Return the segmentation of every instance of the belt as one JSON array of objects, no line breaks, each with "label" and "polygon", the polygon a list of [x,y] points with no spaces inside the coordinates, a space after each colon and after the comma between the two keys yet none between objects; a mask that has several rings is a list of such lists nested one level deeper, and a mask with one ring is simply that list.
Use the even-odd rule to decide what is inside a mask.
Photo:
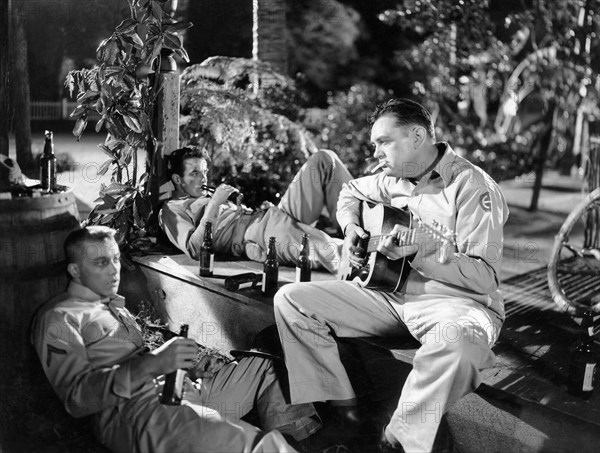
[{"label": "belt", "polygon": [[231,251],[234,256],[241,256],[245,254],[245,240],[244,240],[246,231],[252,222],[261,218],[264,216],[264,211],[256,211],[252,212],[244,212],[236,221],[236,225],[233,234]]}]

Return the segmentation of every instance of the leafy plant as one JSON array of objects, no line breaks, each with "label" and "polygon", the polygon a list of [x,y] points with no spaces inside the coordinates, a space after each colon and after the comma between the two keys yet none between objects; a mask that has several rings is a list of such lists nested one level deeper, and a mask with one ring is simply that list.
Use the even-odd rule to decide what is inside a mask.
[{"label": "leafy plant", "polygon": [[[566,0],[522,2],[508,14],[488,0],[438,0],[420,0],[409,4],[405,3],[381,14],[382,21],[414,39],[414,44],[395,53],[395,66],[404,74],[413,95],[423,99],[435,114],[438,138],[449,141],[475,163],[496,171],[495,176],[500,178],[533,170],[548,148],[541,136],[552,138],[547,161],[560,162],[573,149],[576,118],[597,116],[600,81],[594,61],[598,56],[598,45],[600,41],[600,20],[590,2],[570,2]],[[504,169],[497,172],[497,160],[501,160]]]},{"label": "leafy plant", "polygon": [[[152,128],[156,100],[160,89],[158,77],[146,77],[150,67],[160,68],[162,58],[173,52],[188,62],[188,56],[183,46],[182,33],[192,24],[176,20],[162,9],[162,2],[155,0],[128,0],[130,17],[122,21],[111,36],[102,41],[97,50],[96,57],[100,64],[90,69],[82,69],[69,72],[65,83],[71,95],[77,92],[77,106],[70,116],[76,119],[73,133],[78,141],[87,126],[91,112],[101,116],[95,125],[96,131],[107,130],[106,141],[99,146],[108,158],[100,167],[98,174],[102,175],[112,169],[111,185],[101,185],[99,203],[90,213],[87,222],[91,224],[103,224],[117,229],[119,243],[128,243],[136,237],[145,237],[147,224],[152,208],[149,198],[149,177],[152,173],[153,157],[160,150]],[[147,149],[146,173],[138,177],[137,149]]]},{"label": "leafy plant", "polygon": [[314,135],[316,143],[320,146],[335,151],[355,177],[362,176],[369,165],[369,159],[373,157],[373,149],[370,143],[370,127],[368,123],[368,117],[377,105],[392,97],[392,92],[384,90],[376,85],[367,83],[360,83],[352,86],[346,91],[329,94],[326,109],[307,109],[304,114],[303,123]]},{"label": "leafy plant", "polygon": [[240,58],[212,57],[200,64],[188,67],[182,75],[180,133],[181,141],[189,145],[204,146],[208,151],[213,163],[214,172],[212,178],[216,183],[227,182],[240,188],[244,196],[244,203],[251,207],[256,207],[264,201],[277,201],[309,154],[317,149],[309,134],[297,120],[302,110],[303,98],[291,79],[278,73],[267,63]]}]

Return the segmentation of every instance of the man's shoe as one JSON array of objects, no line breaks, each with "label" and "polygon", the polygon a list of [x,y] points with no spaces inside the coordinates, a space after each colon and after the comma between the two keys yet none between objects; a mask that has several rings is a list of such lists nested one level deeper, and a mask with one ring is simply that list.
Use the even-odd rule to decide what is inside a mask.
[{"label": "man's shoe", "polygon": [[405,451],[400,443],[392,444],[388,439],[385,433],[386,426],[385,425],[382,431],[378,442],[377,449],[378,453],[405,453]]}]

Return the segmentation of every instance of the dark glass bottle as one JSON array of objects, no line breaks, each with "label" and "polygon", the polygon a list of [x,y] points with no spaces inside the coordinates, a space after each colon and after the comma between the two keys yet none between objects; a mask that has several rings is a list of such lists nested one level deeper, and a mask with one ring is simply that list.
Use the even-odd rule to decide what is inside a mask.
[{"label": "dark glass bottle", "polygon": [[299,255],[297,260],[296,267],[296,275],[295,282],[309,282],[311,279],[311,265],[309,257],[309,235],[305,233],[302,239],[302,243]]},{"label": "dark glass bottle", "polygon": [[205,222],[204,238],[201,245],[199,261],[200,263],[199,276],[213,276],[214,260],[214,253],[212,237],[212,222]]},{"label": "dark glass bottle", "polygon": [[258,282],[262,281],[262,276],[263,275],[251,272],[246,272],[248,273],[244,273],[227,277],[224,282],[225,288],[230,291],[237,291],[244,288],[256,286]]},{"label": "dark glass bottle", "polygon": [[[234,192],[232,192],[228,198],[228,201],[232,202],[238,205],[241,204],[242,200],[243,200],[244,196],[240,191],[236,189]],[[212,196],[216,190],[216,188],[211,186],[206,185],[202,185],[201,189],[205,190],[212,198]]]},{"label": "dark glass bottle", "polygon": [[597,361],[595,357],[593,334],[593,313],[587,309],[584,313],[581,325],[581,336],[576,344],[571,356],[568,378],[569,391],[575,395],[587,399],[591,397],[594,389],[595,373]]},{"label": "dark glass bottle", "polygon": [[40,159],[40,181],[42,190],[48,192],[55,192],[57,183],[56,178],[56,164],[57,160],[54,152],[53,135],[53,131],[45,131],[45,141],[43,153]]},{"label": "dark glass bottle", "polygon": [[276,251],[276,237],[270,237],[268,245],[267,255],[263,270],[262,293],[267,296],[272,296],[276,293],[278,284],[278,265]]},{"label": "dark glass bottle", "polygon": [[[166,375],[163,389],[160,398],[160,403],[167,405],[180,405],[183,397],[183,387],[186,370],[179,369]],[[181,324],[179,336],[182,337],[187,338],[188,334],[188,324]]]}]

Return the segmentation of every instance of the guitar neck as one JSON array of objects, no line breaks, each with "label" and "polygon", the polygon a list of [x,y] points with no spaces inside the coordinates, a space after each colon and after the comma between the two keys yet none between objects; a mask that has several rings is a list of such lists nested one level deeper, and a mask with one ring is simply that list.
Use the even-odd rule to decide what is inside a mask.
[{"label": "guitar neck", "polygon": [[397,234],[387,234],[370,236],[368,239],[363,240],[361,246],[367,250],[367,253],[371,253],[377,250],[377,248],[382,241],[389,237],[395,237],[399,246],[404,246],[416,244],[421,244],[432,238],[430,232],[423,228],[411,228],[413,229],[408,229]]}]

